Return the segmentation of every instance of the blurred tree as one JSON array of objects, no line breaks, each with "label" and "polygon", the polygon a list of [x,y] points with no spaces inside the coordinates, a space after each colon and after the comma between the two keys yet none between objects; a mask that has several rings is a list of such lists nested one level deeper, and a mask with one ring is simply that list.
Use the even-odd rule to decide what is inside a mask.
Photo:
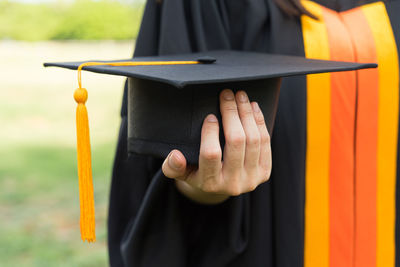
[{"label": "blurred tree", "polygon": [[32,41],[51,40],[115,40],[132,39],[136,38],[141,18],[143,7],[143,2],[132,1],[94,0],[79,0],[71,2],[33,3],[27,3],[9,2],[6,0],[1,0],[0,5],[0,39],[6,39]]}]

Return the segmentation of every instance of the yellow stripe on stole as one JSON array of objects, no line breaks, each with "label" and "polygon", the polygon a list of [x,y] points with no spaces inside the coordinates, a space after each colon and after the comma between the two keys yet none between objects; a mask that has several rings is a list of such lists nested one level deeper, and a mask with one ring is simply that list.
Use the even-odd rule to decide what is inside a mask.
[{"label": "yellow stripe on stole", "polygon": [[[305,236],[305,244],[304,261],[305,267],[322,267],[329,266],[329,172],[330,140],[330,85],[330,74],[307,75],[307,135],[306,170]],[[326,27],[323,21],[321,7],[314,3],[309,1],[302,1],[303,4],[311,13],[320,18],[319,21],[306,16],[301,17],[302,30],[304,39],[305,57],[310,58],[323,59],[330,60],[329,40]]]},{"label": "yellow stripe on stole", "polygon": [[395,265],[395,231],[396,171],[398,128],[399,82],[399,71],[397,49],[390,22],[385,6],[381,1],[363,6],[362,9],[373,35],[375,41],[378,64],[379,82],[378,121],[377,174],[377,253],[376,255],[377,267],[390,267]]}]

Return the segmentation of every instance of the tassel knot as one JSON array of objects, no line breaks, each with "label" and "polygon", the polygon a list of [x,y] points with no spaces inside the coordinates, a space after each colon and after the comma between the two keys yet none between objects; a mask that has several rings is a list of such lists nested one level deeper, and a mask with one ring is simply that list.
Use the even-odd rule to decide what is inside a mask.
[{"label": "tassel knot", "polygon": [[84,88],[77,88],[74,93],[74,97],[75,101],[79,104],[83,104],[86,103],[88,96],[87,90]]}]

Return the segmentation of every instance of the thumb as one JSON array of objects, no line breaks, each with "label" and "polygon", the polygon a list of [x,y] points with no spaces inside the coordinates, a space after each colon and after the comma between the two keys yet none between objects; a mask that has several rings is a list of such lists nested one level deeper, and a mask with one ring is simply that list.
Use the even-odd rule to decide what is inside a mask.
[{"label": "thumb", "polygon": [[187,165],[186,160],[183,154],[178,150],[172,150],[164,161],[162,166],[162,170],[163,172],[166,177],[174,179],[185,180],[188,171],[187,169]]}]

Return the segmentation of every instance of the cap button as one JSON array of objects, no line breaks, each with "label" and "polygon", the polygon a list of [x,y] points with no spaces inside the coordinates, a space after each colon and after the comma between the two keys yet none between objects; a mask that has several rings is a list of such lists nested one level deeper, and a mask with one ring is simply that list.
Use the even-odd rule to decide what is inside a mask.
[{"label": "cap button", "polygon": [[205,64],[211,64],[215,62],[216,62],[217,59],[213,57],[207,56],[202,56],[204,57],[200,57],[196,60],[200,63]]}]

